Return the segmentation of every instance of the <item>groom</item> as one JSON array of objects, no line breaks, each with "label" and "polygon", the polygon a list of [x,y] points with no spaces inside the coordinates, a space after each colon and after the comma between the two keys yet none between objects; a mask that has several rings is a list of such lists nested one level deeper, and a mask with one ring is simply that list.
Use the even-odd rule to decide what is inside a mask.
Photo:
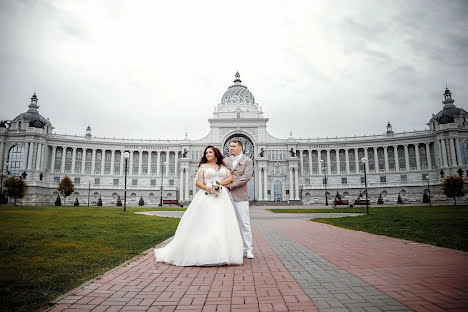
[{"label": "groom", "polygon": [[233,140],[230,144],[230,150],[231,156],[225,160],[225,163],[231,171],[233,178],[233,182],[228,186],[231,191],[231,195],[237,218],[241,226],[241,232],[243,240],[243,246],[244,254],[247,258],[251,259],[255,258],[252,252],[252,236],[250,224],[248,188],[247,184],[251,178],[253,173],[253,163],[251,159],[242,153],[242,143],[238,140]]}]

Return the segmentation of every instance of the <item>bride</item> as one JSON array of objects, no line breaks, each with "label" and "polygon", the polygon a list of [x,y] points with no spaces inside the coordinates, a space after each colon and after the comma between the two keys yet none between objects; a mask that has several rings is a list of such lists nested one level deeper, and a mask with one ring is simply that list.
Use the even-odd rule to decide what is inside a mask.
[{"label": "bride", "polygon": [[[200,189],[195,196],[182,217],[172,240],[165,247],[154,250],[156,261],[169,263],[178,266],[191,266],[237,264],[243,264],[243,243],[234,209],[227,186],[233,181],[231,173],[224,165],[222,153],[215,147],[210,145],[205,148],[204,154],[200,162],[195,184]],[[220,193],[213,185],[220,184]]]}]

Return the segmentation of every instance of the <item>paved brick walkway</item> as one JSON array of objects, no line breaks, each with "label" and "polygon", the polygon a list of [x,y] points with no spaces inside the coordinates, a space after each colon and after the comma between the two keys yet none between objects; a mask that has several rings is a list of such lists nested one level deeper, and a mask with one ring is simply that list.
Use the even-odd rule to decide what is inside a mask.
[{"label": "paved brick walkway", "polygon": [[468,307],[467,284],[468,253],[440,248],[348,230],[305,220],[308,215],[275,214],[265,211],[265,207],[252,207],[252,218],[255,260],[246,259],[242,266],[216,267],[178,267],[155,262],[152,251],[129,263],[106,273],[99,279],[62,296],[50,311],[284,311],[423,311],[466,311]]}]

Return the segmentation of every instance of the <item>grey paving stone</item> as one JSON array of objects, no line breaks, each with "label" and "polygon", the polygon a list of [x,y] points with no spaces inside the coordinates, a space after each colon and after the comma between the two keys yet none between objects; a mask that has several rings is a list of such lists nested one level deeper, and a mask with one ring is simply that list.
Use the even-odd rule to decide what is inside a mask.
[{"label": "grey paving stone", "polygon": [[410,311],[407,307],[388,296],[377,289],[314,253],[309,249],[276,229],[265,220],[256,219],[252,221],[261,232],[270,246],[300,286],[313,302],[319,311],[331,312],[352,311],[368,312],[397,310],[400,311]]}]

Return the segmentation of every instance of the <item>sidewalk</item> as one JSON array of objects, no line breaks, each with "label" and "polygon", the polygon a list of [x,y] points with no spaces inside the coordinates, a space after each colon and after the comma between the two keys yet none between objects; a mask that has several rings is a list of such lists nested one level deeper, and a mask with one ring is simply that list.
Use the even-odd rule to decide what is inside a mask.
[{"label": "sidewalk", "polygon": [[307,221],[310,215],[302,214],[292,217],[288,214],[273,214],[265,210],[269,207],[252,207],[252,221],[255,259],[250,260],[245,258],[243,266],[215,267],[178,267],[155,262],[152,250],[138,259],[105,274],[98,280],[87,284],[60,298],[57,303],[50,311],[368,311],[466,311],[468,307],[468,275],[466,271],[468,260],[467,253],[342,229],[328,225]]}]

